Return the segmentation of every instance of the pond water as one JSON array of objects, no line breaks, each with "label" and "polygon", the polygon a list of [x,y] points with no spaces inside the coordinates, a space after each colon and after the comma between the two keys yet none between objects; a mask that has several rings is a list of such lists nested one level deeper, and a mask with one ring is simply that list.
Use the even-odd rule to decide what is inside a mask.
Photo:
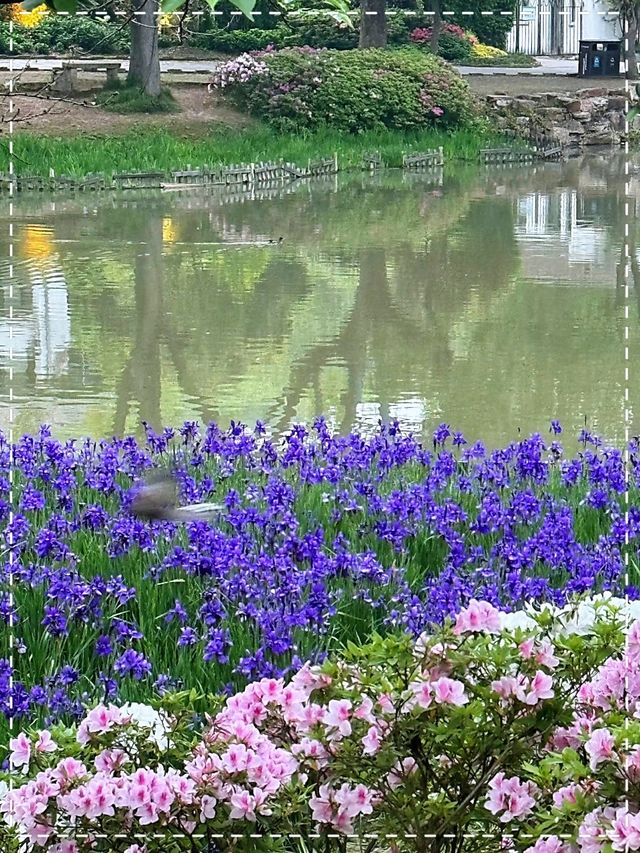
[{"label": "pond water", "polygon": [[[624,233],[624,159],[606,152],[561,164],[495,169],[469,167],[431,175],[349,175],[244,195],[211,191],[91,195],[72,198],[20,197],[14,201],[13,347],[15,426],[18,432],[32,431],[44,420],[62,437],[135,433],[142,418],[157,427],[187,419],[254,422],[261,418],[279,431],[324,412],[340,430],[375,428],[379,418],[396,417],[411,430],[428,432],[442,421],[494,446],[533,430],[546,430],[553,417],[576,433],[585,423],[615,442],[623,438],[625,300],[620,271]],[[4,262],[0,300],[0,381],[8,389],[8,268]],[[635,352],[639,292],[631,282],[630,350]],[[0,251],[7,258],[9,237],[3,227]],[[640,386],[631,371],[631,403]],[[5,395],[0,421],[7,428],[8,409]]]}]

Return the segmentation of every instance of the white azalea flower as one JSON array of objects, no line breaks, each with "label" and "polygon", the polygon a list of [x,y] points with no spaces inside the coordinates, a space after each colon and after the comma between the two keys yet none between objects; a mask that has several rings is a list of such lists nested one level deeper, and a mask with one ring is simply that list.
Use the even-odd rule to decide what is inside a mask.
[{"label": "white azalea flower", "polygon": [[162,715],[150,706],[140,703],[128,703],[122,706],[122,710],[126,715],[131,717],[132,721],[140,726],[140,727],[150,729],[149,739],[153,741],[160,749],[166,749],[169,745],[167,734],[170,728],[169,720],[166,715]]}]

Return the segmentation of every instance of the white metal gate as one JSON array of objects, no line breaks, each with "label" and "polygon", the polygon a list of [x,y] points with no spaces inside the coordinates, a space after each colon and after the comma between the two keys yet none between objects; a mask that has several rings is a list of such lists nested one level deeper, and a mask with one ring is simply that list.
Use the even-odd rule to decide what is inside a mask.
[{"label": "white metal gate", "polygon": [[514,25],[507,38],[507,51],[533,55],[546,56],[557,55],[577,55],[579,51],[579,41],[584,40],[619,40],[621,36],[616,14],[604,5],[604,12],[598,0],[529,0],[529,3],[520,5],[516,12]]}]

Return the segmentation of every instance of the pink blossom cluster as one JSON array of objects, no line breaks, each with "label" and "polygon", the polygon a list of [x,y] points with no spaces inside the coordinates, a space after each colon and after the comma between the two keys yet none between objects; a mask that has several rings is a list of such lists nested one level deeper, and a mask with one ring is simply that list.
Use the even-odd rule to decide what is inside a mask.
[{"label": "pink blossom cluster", "polygon": [[268,66],[248,53],[245,53],[221,65],[214,73],[208,88],[211,89],[223,90],[234,84],[243,83],[247,83],[255,77],[264,75],[268,73]]},{"label": "pink blossom cluster", "polygon": [[522,782],[516,777],[507,778],[504,773],[498,773],[491,781],[489,785],[489,793],[485,804],[487,809],[494,815],[500,815],[500,821],[505,823],[515,819],[523,819],[531,814],[536,803],[535,796],[537,790],[535,785],[530,782]]},{"label": "pink blossom cluster", "polygon": [[[466,40],[473,44],[478,41],[474,35],[467,33],[464,29],[457,25],[448,23],[441,27],[440,32],[462,39]],[[410,35],[411,41],[420,44],[430,42],[433,32],[433,27],[423,27],[414,29]]]},{"label": "pink blossom cluster", "polygon": [[428,90],[422,89],[419,95],[420,102],[427,112],[437,117],[443,116],[444,112],[443,108],[435,104],[432,94]]},{"label": "pink blossom cluster", "polygon": [[[449,749],[447,725],[461,725],[480,716],[479,697],[501,718],[525,719],[564,694],[561,644],[527,628],[515,638],[504,625],[504,617],[488,602],[472,600],[442,637],[423,635],[408,651],[412,669],[401,683],[385,679],[367,695],[363,671],[356,663],[339,662],[331,672],[306,664],[291,680],[264,678],[229,698],[194,741],[191,731],[177,766],[169,766],[160,740],[148,740],[157,750],[153,766],[140,766],[136,735],[153,733],[161,716],[148,706],[101,705],[91,710],[78,726],[75,749],[82,760],[64,753],[49,730],[30,737],[24,732],[11,740],[11,765],[25,774],[25,782],[3,797],[0,812],[25,840],[52,853],[79,853],[87,849],[65,839],[77,826],[96,827],[109,820],[128,831],[150,828],[194,833],[203,823],[221,830],[277,819],[297,796],[307,806],[307,817],[321,829],[351,834],[385,810],[385,798],[406,795],[409,802],[424,782],[419,756],[401,734],[429,729],[439,734],[429,745],[430,773],[460,772],[460,757]],[[640,718],[640,620],[629,629],[623,653],[604,662],[589,682],[574,690],[575,709],[571,723],[539,741],[540,756],[569,747],[579,753],[587,770],[577,781],[567,778],[554,790],[545,791],[526,779],[526,771],[501,768],[489,781],[478,806],[491,824],[522,826],[533,823],[545,807],[561,811],[587,806],[577,818],[575,843],[559,835],[546,836],[528,846],[528,853],[598,853],[640,850],[640,816],[623,812],[625,785],[640,786],[640,743],[624,744],[620,720]],[[619,802],[600,798],[603,778],[619,786]],[[500,648],[495,667],[488,678],[492,650]],[[470,760],[465,746],[463,770]],[[133,844],[128,853],[141,853]]]}]

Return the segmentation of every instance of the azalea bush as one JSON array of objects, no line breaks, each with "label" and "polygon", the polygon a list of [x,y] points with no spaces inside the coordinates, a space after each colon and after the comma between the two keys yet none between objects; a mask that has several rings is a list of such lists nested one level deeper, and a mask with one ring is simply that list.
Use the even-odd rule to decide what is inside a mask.
[{"label": "azalea bush", "polygon": [[[349,642],[366,642],[373,634],[405,629],[415,636],[455,613],[473,598],[483,598],[507,613],[534,599],[562,606],[575,594],[611,590],[637,599],[639,457],[635,440],[630,447],[630,511],[625,519],[623,455],[586,431],[581,434],[578,455],[564,454],[560,424],[554,423],[547,441],[539,434],[492,451],[441,424],[428,448],[392,424],[371,435],[335,436],[321,419],[310,429],[299,426],[279,442],[267,434],[263,425],[201,428],[193,422],[158,434],[148,427],[145,438],[58,442],[44,426],[36,436],[20,436],[13,445],[0,436],[0,521],[5,548],[0,581],[0,635],[5,649],[14,635],[14,660],[0,658],[0,726],[7,720],[73,721],[98,701],[145,701],[158,691],[195,688],[199,692],[235,691],[256,678],[291,676],[307,659],[317,663]],[[129,513],[132,491],[145,471],[171,462],[177,470],[182,502],[214,501],[224,506],[213,523],[142,522]],[[14,516],[9,517],[9,464],[14,465]]]},{"label": "azalea bush", "polygon": [[[537,825],[546,827],[544,784],[552,780],[563,830],[575,833],[579,809],[592,809],[584,821],[594,839],[609,831],[622,838],[617,822],[626,775],[638,780],[626,758],[637,759],[638,726],[625,732],[633,747],[619,751],[623,728],[621,675],[632,678],[634,702],[640,697],[640,622],[631,623],[623,602],[605,597],[560,609],[542,608],[505,615],[488,603],[474,600],[439,629],[414,638],[404,633],[356,646],[320,667],[307,664],[290,680],[264,678],[225,700],[209,697],[209,713],[193,716],[193,695],[174,693],[152,707],[104,705],[92,709],[76,727],[21,731],[11,742],[14,791],[4,793],[1,805],[6,843],[58,853],[144,851],[206,849],[201,839],[215,839],[216,850],[296,849],[291,836],[301,837],[315,849],[347,851],[348,837],[393,838],[392,850],[449,853],[496,850],[504,844],[531,848]],[[574,750],[560,762],[550,750],[566,744]],[[571,849],[542,846],[547,840],[534,842],[536,853]],[[626,653],[618,661],[626,637]]]},{"label": "azalea bush", "polygon": [[582,686],[575,701],[570,725],[557,728],[550,742],[548,753],[537,764],[526,766],[526,772],[536,790],[536,808],[527,823],[526,832],[531,838],[540,837],[528,848],[528,853],[607,853],[640,850],[640,621],[631,624],[623,651],[617,654],[617,644],[613,644],[613,653],[598,669],[594,677]]},{"label": "azalea bush", "polygon": [[[459,64],[469,60],[479,60],[502,59],[508,57],[507,52],[497,47],[481,43],[476,35],[455,24],[447,23],[442,27],[439,37],[438,52],[445,60]],[[410,40],[415,44],[429,48],[433,32],[433,27],[417,27],[410,33]]]},{"label": "azalea bush", "polygon": [[[282,130],[297,131],[328,126],[354,134],[383,128],[405,130],[433,126],[456,127],[470,125],[478,112],[466,82],[438,58],[411,49],[352,51],[317,50],[305,47],[246,54],[223,65],[214,73],[210,88],[223,93],[237,105]],[[254,69],[251,76],[238,78],[238,67]]]}]

